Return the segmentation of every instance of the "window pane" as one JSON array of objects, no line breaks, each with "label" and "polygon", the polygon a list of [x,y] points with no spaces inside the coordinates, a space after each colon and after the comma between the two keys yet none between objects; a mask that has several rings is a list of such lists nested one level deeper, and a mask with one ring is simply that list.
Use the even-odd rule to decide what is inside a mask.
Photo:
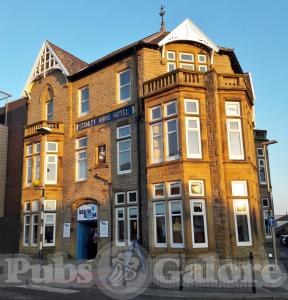
[{"label": "window pane", "polygon": [[40,156],[36,156],[35,159],[35,173],[34,177],[35,175],[35,180],[39,180],[40,178]]},{"label": "window pane", "polygon": [[168,63],[168,72],[174,71],[176,68],[176,64],[174,63]]},{"label": "window pane", "polygon": [[47,151],[50,152],[57,152],[57,142],[48,142],[47,145]]},{"label": "window pane", "polygon": [[240,132],[231,132],[229,133],[230,145],[230,150],[232,155],[242,155],[241,141]]},{"label": "window pane", "polygon": [[193,216],[194,236],[194,242],[197,243],[204,243],[206,242],[205,237],[205,232],[204,217],[201,215],[195,215]]},{"label": "window pane", "polygon": [[[123,204],[125,201],[125,196],[123,192],[123,194],[121,193],[122,194],[117,194],[116,197],[116,203],[119,204]],[[119,210],[118,213],[120,212],[124,213],[123,212]]]},{"label": "window pane", "polygon": [[131,69],[127,70],[121,73],[120,76],[120,86],[123,87],[121,86],[126,85],[130,83],[130,70]]},{"label": "window pane", "polygon": [[165,192],[164,189],[164,185],[162,184],[160,185],[155,185],[154,188],[155,193],[155,197],[163,197]]},{"label": "window pane", "polygon": [[85,160],[81,161],[79,163],[79,177],[80,179],[84,179],[87,178],[87,161]]},{"label": "window pane", "polygon": [[137,202],[137,192],[129,192],[128,195],[129,199],[129,203]]},{"label": "window pane", "polygon": [[161,161],[163,157],[163,150],[162,131],[162,124],[157,124],[152,126],[152,157],[153,161]]},{"label": "window pane", "polygon": [[81,101],[84,101],[89,100],[89,88],[83,88],[81,91]]},{"label": "window pane", "polygon": [[206,63],[206,55],[204,54],[199,54],[198,57],[198,61],[202,63]]},{"label": "window pane", "polygon": [[[176,121],[174,121],[167,123],[168,125],[168,156],[174,156],[178,155],[178,137]],[[174,131],[170,132],[172,131],[170,130],[176,130]]]},{"label": "window pane", "polygon": [[200,154],[199,138],[198,131],[193,131],[189,130],[188,133],[188,137],[187,135],[188,141],[188,153],[191,154]]},{"label": "window pane", "polygon": [[127,171],[131,169],[131,140],[127,140],[118,143],[119,155],[119,171]]},{"label": "window pane", "polygon": [[130,140],[131,139],[119,142],[119,150],[120,152],[129,150],[130,148]]},{"label": "window pane", "polygon": [[81,103],[81,112],[82,114],[85,113],[89,112],[89,101],[85,101]]},{"label": "window pane", "polygon": [[179,195],[181,194],[181,190],[180,185],[179,183],[172,183],[174,184],[170,184],[170,193],[171,197],[173,195]]},{"label": "window pane", "polygon": [[165,207],[164,203],[156,203],[155,206],[155,211],[156,215],[165,215]]},{"label": "window pane", "polygon": [[37,244],[38,230],[38,215],[33,215],[33,231],[32,242],[33,244]]},{"label": "window pane", "polygon": [[47,120],[50,121],[53,119],[53,99],[51,102],[50,100],[47,104]]},{"label": "window pane", "polygon": [[232,195],[235,196],[247,196],[247,183],[245,182],[241,182],[233,181],[232,184]]},{"label": "window pane", "polygon": [[174,214],[181,214],[182,210],[182,208],[181,203],[177,202],[176,203],[174,202],[172,203],[171,204],[171,213]]},{"label": "window pane", "polygon": [[186,100],[185,103],[185,112],[188,113],[198,113],[198,102],[196,101],[190,101]]},{"label": "window pane", "polygon": [[189,70],[194,70],[195,69],[194,64],[182,64],[184,63],[180,64],[180,68],[186,69]]},{"label": "window pane", "polygon": [[238,102],[226,102],[225,105],[226,115],[229,116],[240,116],[240,103]]},{"label": "window pane", "polygon": [[172,216],[172,233],[173,243],[183,243],[182,230],[182,223],[181,216]]},{"label": "window pane", "polygon": [[156,242],[160,244],[165,243],[166,243],[166,230],[165,217],[163,216],[159,217],[158,215],[156,218]]},{"label": "window pane", "polygon": [[118,220],[118,242],[124,242],[124,241],[125,225],[124,220]]},{"label": "window pane", "polygon": [[162,116],[161,111],[161,107],[159,106],[160,107],[156,107],[151,110],[152,114],[152,120],[156,120],[161,118]]},{"label": "window pane", "polygon": [[83,138],[77,139],[76,143],[76,147],[79,148],[87,147],[87,141],[88,141],[87,137],[85,137]]},{"label": "window pane", "polygon": [[176,102],[174,102],[166,104],[166,115],[168,116],[173,115],[177,113],[177,109]]},{"label": "window pane", "polygon": [[57,161],[56,157],[48,156],[47,159],[47,168],[46,177],[48,182],[56,182],[57,180]]},{"label": "window pane", "polygon": [[180,56],[180,60],[185,61],[192,61],[190,62],[194,61],[194,55],[192,54],[181,53]]},{"label": "window pane", "polygon": [[175,52],[173,51],[168,51],[167,54],[167,59],[170,60],[175,60]]},{"label": "window pane", "polygon": [[131,135],[131,127],[129,124],[128,126],[120,127],[118,129],[118,138],[121,138],[126,137]]},{"label": "window pane", "polygon": [[239,242],[249,242],[250,238],[249,237],[248,220],[248,216],[246,215],[238,215],[236,216],[237,220],[237,224],[238,238]]},{"label": "window pane", "polygon": [[130,85],[127,85],[120,88],[120,98],[121,100],[130,99]]},{"label": "window pane", "polygon": [[137,240],[138,238],[137,222],[137,220],[130,220],[130,241]]},{"label": "window pane", "polygon": [[45,237],[44,235],[45,244],[53,244],[54,242],[54,225],[45,225]]}]

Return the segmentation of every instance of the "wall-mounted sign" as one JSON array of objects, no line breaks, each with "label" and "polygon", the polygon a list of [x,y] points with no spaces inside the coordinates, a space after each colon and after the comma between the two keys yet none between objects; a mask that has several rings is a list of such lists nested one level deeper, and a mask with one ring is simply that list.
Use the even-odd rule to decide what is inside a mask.
[{"label": "wall-mounted sign", "polygon": [[84,121],[76,124],[76,131],[80,131],[81,130],[99,125],[105,123],[115,120],[133,115],[135,113],[135,109],[134,105],[130,105],[120,109],[113,111],[101,116]]},{"label": "wall-mounted sign", "polygon": [[80,206],[77,211],[77,221],[90,221],[97,220],[97,205],[93,204],[85,204],[81,206]]},{"label": "wall-mounted sign", "polygon": [[97,159],[98,163],[106,163],[106,145],[101,145],[99,146],[98,147],[98,157]]},{"label": "wall-mounted sign", "polygon": [[63,238],[70,238],[71,224],[69,223],[64,223],[63,226]]},{"label": "wall-mounted sign", "polygon": [[100,237],[107,237],[109,236],[108,229],[109,225],[108,227],[108,221],[100,221]]}]

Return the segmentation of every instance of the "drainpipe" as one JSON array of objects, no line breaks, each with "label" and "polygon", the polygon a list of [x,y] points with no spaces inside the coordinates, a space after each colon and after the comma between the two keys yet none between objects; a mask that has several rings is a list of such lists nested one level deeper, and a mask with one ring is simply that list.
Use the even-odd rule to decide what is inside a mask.
[{"label": "drainpipe", "polygon": [[140,133],[141,135],[140,128],[140,123],[142,119],[142,116],[140,115],[142,111],[141,103],[139,95],[139,89],[138,84],[139,80],[138,75],[138,67],[137,50],[135,46],[134,45],[133,50],[135,66],[136,88],[137,97],[136,110],[136,115],[137,137],[137,150],[138,174],[138,189],[139,187],[138,196],[138,205],[139,213],[138,211],[139,225],[139,241],[141,245],[143,244],[142,227],[142,192],[141,173],[141,155],[140,151],[141,147]]}]

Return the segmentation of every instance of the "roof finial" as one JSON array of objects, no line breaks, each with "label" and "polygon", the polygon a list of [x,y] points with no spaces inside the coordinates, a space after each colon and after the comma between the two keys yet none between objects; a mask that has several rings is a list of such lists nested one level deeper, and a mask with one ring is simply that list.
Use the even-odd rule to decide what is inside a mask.
[{"label": "roof finial", "polygon": [[164,19],[165,11],[165,6],[163,5],[162,4],[160,10],[159,15],[160,15],[162,19],[161,23],[161,27],[160,31],[162,32],[166,32]]}]

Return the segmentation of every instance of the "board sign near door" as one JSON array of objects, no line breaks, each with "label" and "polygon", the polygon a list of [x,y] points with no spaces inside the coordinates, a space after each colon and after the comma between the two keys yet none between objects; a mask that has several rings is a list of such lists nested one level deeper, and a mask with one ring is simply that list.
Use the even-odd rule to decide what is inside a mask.
[{"label": "board sign near door", "polygon": [[93,204],[85,204],[81,206],[80,206],[77,211],[77,221],[93,221],[97,220],[97,205]]}]

